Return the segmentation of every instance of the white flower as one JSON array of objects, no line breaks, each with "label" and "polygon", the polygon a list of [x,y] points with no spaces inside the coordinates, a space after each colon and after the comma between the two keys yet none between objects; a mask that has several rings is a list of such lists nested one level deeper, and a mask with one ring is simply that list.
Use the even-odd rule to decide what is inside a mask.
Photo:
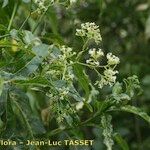
[{"label": "white flower", "polygon": [[102,76],[100,81],[97,80],[95,83],[96,86],[97,84],[100,89],[104,87],[103,86],[108,84],[108,81],[103,77]]},{"label": "white flower", "polygon": [[106,62],[110,65],[116,65],[120,63],[120,59],[111,53],[108,53],[106,57],[107,57],[108,61]]},{"label": "white flower", "polygon": [[111,69],[106,69],[104,72],[105,79],[107,80],[109,85],[112,86],[116,81],[116,75],[118,72],[119,71],[115,71]]},{"label": "white flower", "polygon": [[72,48],[68,47],[67,47],[63,45],[60,49],[63,54],[60,55],[60,58],[64,58],[62,59],[66,60],[64,59],[69,58],[77,54],[75,53],[77,52],[71,52],[73,51]]},{"label": "white flower", "polygon": [[87,64],[90,64],[96,66],[94,65],[99,66],[99,57],[100,59],[103,55],[104,57],[104,54],[102,50],[100,49],[99,48],[97,52],[96,48],[92,48],[94,49],[90,49],[89,52],[90,58],[87,60],[86,61]]},{"label": "white flower", "polygon": [[93,60],[94,59],[90,59],[86,60],[86,63],[94,66],[99,66],[99,61]]},{"label": "white flower", "polygon": [[76,3],[77,0],[70,0],[70,4]]},{"label": "white flower", "polygon": [[104,87],[103,86],[107,85],[112,86],[116,81],[116,75],[118,72],[119,71],[115,71],[111,69],[107,69],[104,71],[104,75],[101,76],[101,79],[96,81],[95,84],[96,86],[97,84],[100,89]]},{"label": "white flower", "polygon": [[97,43],[95,44],[99,44],[102,40],[99,28],[100,27],[95,24],[96,23],[91,23],[87,22],[88,23],[82,23],[81,25],[81,29],[76,29],[76,35],[78,36],[85,37],[86,36],[88,40],[93,40]]},{"label": "white flower", "polygon": [[98,51],[94,48],[92,49],[90,49],[89,52],[90,56],[94,58],[96,60],[101,57],[105,55],[104,54],[102,50],[100,49],[98,49]]},{"label": "white flower", "polygon": [[47,8],[45,4],[46,0],[34,0],[34,3],[38,6],[40,10],[45,10],[46,12]]},{"label": "white flower", "polygon": [[62,100],[67,96],[69,92],[69,88],[68,87],[66,88],[60,88],[58,89],[59,91],[61,101]]},{"label": "white flower", "polygon": [[76,110],[78,110],[82,109],[84,105],[83,101],[81,101],[77,103],[76,106]]}]

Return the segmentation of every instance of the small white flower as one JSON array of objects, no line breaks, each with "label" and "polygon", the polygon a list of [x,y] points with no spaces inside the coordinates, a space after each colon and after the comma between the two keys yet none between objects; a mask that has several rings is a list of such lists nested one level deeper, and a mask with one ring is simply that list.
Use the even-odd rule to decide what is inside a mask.
[{"label": "small white flower", "polygon": [[107,57],[108,61],[106,62],[110,65],[116,65],[120,63],[120,59],[111,53],[108,53],[106,57]]},{"label": "small white flower", "polygon": [[81,101],[77,103],[76,106],[76,110],[78,110],[82,109],[84,105],[83,101]]},{"label": "small white flower", "polygon": [[107,69],[104,71],[104,75],[101,76],[101,79],[96,81],[95,84],[96,86],[97,84],[100,89],[104,87],[103,86],[107,85],[112,86],[116,81],[116,75],[118,72],[119,71],[115,71],[111,69]]},{"label": "small white flower", "polygon": [[102,40],[100,32],[99,25],[98,27],[95,23],[91,23],[87,22],[88,23],[82,23],[81,25],[81,29],[76,29],[76,35],[78,36],[85,37],[86,36],[88,40],[93,40],[97,43],[95,44],[99,44]]},{"label": "small white flower", "polygon": [[69,88],[60,88],[58,89],[60,94],[60,99],[62,100],[67,96],[69,92]]},{"label": "small white flower", "polygon": [[106,69],[104,72],[105,79],[107,80],[109,85],[112,86],[116,81],[116,75],[118,72],[119,71],[115,71],[111,69]]},{"label": "small white flower", "polygon": [[60,54],[60,56],[58,56],[64,60],[73,56],[76,55],[76,52],[73,52],[72,48],[68,47],[67,47],[63,45],[63,47],[62,45],[60,49],[63,54]]},{"label": "small white flower", "polygon": [[99,61],[93,60],[94,59],[90,59],[86,60],[86,63],[94,66],[99,66]]},{"label": "small white flower", "polygon": [[100,59],[103,55],[104,57],[104,54],[102,50],[100,49],[99,48],[97,52],[96,48],[94,48],[89,50],[90,59],[86,60],[86,63],[89,64],[99,66],[99,57]]},{"label": "small white flower", "polygon": [[98,57],[104,56],[104,52],[99,48],[97,52]]},{"label": "small white flower", "polygon": [[96,86],[97,84],[100,89],[104,87],[103,86],[108,84],[108,81],[103,77],[102,76],[100,81],[97,80],[95,83]]},{"label": "small white flower", "polygon": [[76,3],[77,0],[70,0],[70,4]]}]

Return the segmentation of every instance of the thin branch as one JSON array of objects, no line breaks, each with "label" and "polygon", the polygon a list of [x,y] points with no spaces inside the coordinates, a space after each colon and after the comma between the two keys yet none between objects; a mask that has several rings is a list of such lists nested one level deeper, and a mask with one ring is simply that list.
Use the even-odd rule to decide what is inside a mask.
[{"label": "thin branch", "polygon": [[16,10],[17,12],[17,7],[18,3],[15,3],[12,15],[8,26],[7,30],[10,31],[12,24],[15,16]]}]

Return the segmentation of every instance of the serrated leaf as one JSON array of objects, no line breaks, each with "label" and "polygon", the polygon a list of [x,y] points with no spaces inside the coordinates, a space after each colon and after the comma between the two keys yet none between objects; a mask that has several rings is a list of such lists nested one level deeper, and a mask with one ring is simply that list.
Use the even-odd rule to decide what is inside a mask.
[{"label": "serrated leaf", "polygon": [[121,93],[122,93],[122,87],[121,83],[117,82],[113,87],[112,92],[113,94],[117,95]]},{"label": "serrated leaf", "polygon": [[127,105],[120,108],[123,112],[124,111],[129,112],[139,116],[143,118],[143,119],[149,123],[150,123],[150,116],[139,108],[133,106]]},{"label": "serrated leaf", "polygon": [[122,111],[132,113],[139,116],[149,123],[150,123],[150,116],[142,110],[141,109],[134,106],[128,105],[124,106],[123,106],[119,108],[113,107],[110,108],[109,111]]}]

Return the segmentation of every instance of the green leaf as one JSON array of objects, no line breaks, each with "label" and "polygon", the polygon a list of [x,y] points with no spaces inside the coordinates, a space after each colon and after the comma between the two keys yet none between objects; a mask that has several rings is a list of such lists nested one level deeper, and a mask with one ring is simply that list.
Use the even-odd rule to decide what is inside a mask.
[{"label": "green leaf", "polygon": [[43,87],[47,87],[48,86],[48,82],[45,78],[38,76],[40,77],[36,77],[31,79],[23,79],[25,80],[21,79],[23,80],[19,79],[13,80],[13,83],[18,84],[23,86],[26,85],[39,86]]},{"label": "green leaf", "polygon": [[113,137],[112,136],[113,132],[113,128],[111,123],[112,117],[111,115],[103,115],[101,118],[101,124],[103,129],[103,133],[102,133],[104,137],[103,143],[106,145],[107,149],[108,150],[112,150],[112,146],[114,145]]},{"label": "green leaf", "polygon": [[127,112],[132,113],[141,117],[146,121],[149,123],[150,123],[150,116],[148,115],[146,115],[148,114],[144,112],[139,108],[133,106],[127,105],[125,106],[124,106],[120,108],[122,111],[126,111]]},{"label": "green leaf", "polygon": [[119,133],[115,133],[114,136],[114,137],[116,141],[122,149],[123,150],[129,150],[129,148],[127,142],[123,139]]},{"label": "green leaf", "polygon": [[150,123],[150,116],[142,110],[141,109],[134,106],[128,105],[124,106],[123,106],[119,108],[113,107],[110,108],[109,111],[122,111],[132,113],[139,116],[149,123]]},{"label": "green leaf", "polygon": [[8,5],[9,1],[10,0],[3,0],[2,8],[3,6],[3,8]]},{"label": "green leaf", "polygon": [[15,99],[12,97],[11,101],[13,101],[14,106],[19,110],[22,118],[20,119],[23,119],[25,124],[26,124],[26,128],[27,127],[31,137],[33,138],[33,134],[41,134],[45,133],[45,129],[42,122],[41,121],[41,120],[38,115],[35,115],[32,111],[31,106],[29,102],[29,99],[26,93],[20,89],[17,88],[13,86],[11,89],[11,95],[14,95]]},{"label": "green leaf", "polygon": [[60,35],[51,33],[49,33],[45,34],[42,38],[44,40],[48,43],[53,43],[57,45],[57,44],[61,45],[65,45],[65,43],[63,39]]},{"label": "green leaf", "polygon": [[6,84],[3,88],[0,98],[0,116],[3,114],[6,109],[7,100],[8,94],[8,87],[7,89]]},{"label": "green leaf", "polygon": [[[34,44],[40,44],[38,43],[42,44],[41,43],[40,39],[34,36],[30,31],[24,30],[23,33],[24,35],[23,40],[27,45]],[[19,33],[18,32],[17,30],[13,30],[15,31],[14,33],[14,35],[12,31],[12,36],[13,34],[14,36],[15,32]],[[16,33],[16,35],[17,35],[17,34]]]},{"label": "green leaf", "polygon": [[50,23],[50,28],[51,26],[52,31],[54,34],[58,35],[58,20],[57,16],[56,11],[53,7],[50,7],[48,11],[49,12],[47,16],[49,19],[48,19]]},{"label": "green leaf", "polygon": [[113,87],[112,92],[114,95],[118,95],[118,94],[122,93],[122,84],[118,82],[116,82],[116,83]]},{"label": "green leaf", "polygon": [[[7,102],[6,109],[6,133],[7,131],[6,136],[8,137],[12,136],[16,131],[17,133],[16,124],[17,124],[16,115],[14,113],[12,105],[12,101],[11,101],[9,93],[8,94]],[[7,132],[8,131],[10,132]]]},{"label": "green leaf", "polygon": [[137,76],[136,75],[132,75],[134,76],[129,77],[126,79],[124,79],[124,83],[126,84],[126,91],[127,95],[128,95],[132,98],[135,94],[136,92],[134,91],[138,91],[138,95],[139,93],[140,95],[141,91],[140,83]]},{"label": "green leaf", "polygon": [[85,72],[84,71],[82,66],[77,64],[74,65],[74,70],[76,75],[78,79],[78,81],[81,86],[84,90],[86,95],[86,100],[88,100],[90,93],[89,84],[90,82]]},{"label": "green leaf", "polygon": [[85,103],[86,107],[88,108],[90,112],[93,112],[93,108],[89,103]]},{"label": "green leaf", "polygon": [[0,31],[6,31],[8,29],[2,24],[0,24]]},{"label": "green leaf", "polygon": [[107,111],[114,103],[112,100],[108,99],[107,101],[107,99],[105,100],[97,101],[96,103],[97,109],[98,111],[103,112]]},{"label": "green leaf", "polygon": [[26,76],[26,77],[33,73],[37,70],[39,66],[42,62],[44,58],[48,55],[48,52],[49,46],[45,44],[41,44],[39,45],[32,48],[34,49],[32,49],[36,56],[28,62],[25,66],[15,73],[15,75],[20,76]]},{"label": "green leaf", "polygon": [[4,81],[1,77],[0,75],[0,96],[1,96],[3,89]]},{"label": "green leaf", "polygon": [[83,99],[82,98],[73,85],[72,84],[69,88],[69,95],[75,99],[77,101],[82,101]]}]

